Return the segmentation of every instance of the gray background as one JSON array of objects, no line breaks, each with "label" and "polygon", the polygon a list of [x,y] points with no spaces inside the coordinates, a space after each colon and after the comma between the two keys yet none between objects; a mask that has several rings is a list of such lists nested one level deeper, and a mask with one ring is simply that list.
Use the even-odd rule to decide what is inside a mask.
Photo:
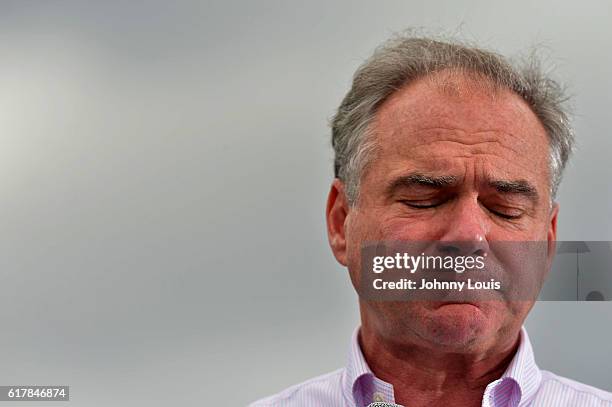
[{"label": "gray background", "polygon": [[[609,123],[612,88],[612,38],[609,1],[472,1],[420,2],[403,0],[379,2],[336,1],[150,2],[0,2],[0,229],[1,233],[0,336],[0,384],[68,384],[73,406],[140,405],[240,405],[344,364],[349,338],[358,321],[356,299],[344,270],[336,264],[327,246],[324,225],[324,204],[331,177],[331,154],[327,122],[348,87],[353,70],[390,33],[413,25],[462,31],[467,37],[512,56],[534,42],[546,45],[558,66],[558,77],[569,83],[574,94],[579,148],[561,189],[560,239],[612,240],[610,155],[612,144]],[[540,366],[610,390],[612,304],[541,303],[534,310],[527,322]]]}]

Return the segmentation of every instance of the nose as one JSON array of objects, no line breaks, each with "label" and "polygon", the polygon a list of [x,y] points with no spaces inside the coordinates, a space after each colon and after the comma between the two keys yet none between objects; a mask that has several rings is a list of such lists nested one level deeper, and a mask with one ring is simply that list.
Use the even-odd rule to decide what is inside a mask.
[{"label": "nose", "polygon": [[440,253],[455,256],[477,255],[484,256],[489,252],[488,237],[490,227],[487,218],[476,197],[464,197],[455,201],[455,208],[447,213],[447,218],[441,235],[437,243],[437,251]]}]

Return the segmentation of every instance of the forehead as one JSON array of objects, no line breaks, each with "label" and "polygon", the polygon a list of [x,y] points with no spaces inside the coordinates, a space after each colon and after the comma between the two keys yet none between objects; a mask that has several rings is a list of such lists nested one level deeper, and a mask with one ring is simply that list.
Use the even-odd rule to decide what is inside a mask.
[{"label": "forehead", "polygon": [[378,111],[373,124],[380,155],[384,156],[384,163],[389,165],[404,160],[424,166],[444,167],[452,164],[453,158],[464,158],[477,157],[524,177],[536,174],[548,177],[548,137],[540,121],[523,99],[509,90],[496,87],[486,81],[457,74],[450,75],[443,72],[420,79],[398,90],[385,101]]}]

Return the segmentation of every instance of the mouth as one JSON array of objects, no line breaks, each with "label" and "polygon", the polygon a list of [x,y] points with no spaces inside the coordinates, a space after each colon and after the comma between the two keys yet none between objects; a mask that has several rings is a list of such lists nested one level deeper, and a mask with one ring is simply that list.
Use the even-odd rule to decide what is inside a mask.
[{"label": "mouth", "polygon": [[470,306],[479,309],[481,308],[481,304],[477,303],[478,302],[464,301],[436,301],[434,304],[434,309],[439,309],[443,307],[452,306]]}]

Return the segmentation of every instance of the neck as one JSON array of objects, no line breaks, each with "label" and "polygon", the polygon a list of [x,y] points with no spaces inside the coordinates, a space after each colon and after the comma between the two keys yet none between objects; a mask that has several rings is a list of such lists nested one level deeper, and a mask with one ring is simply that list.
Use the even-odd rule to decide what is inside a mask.
[{"label": "neck", "polygon": [[393,385],[396,403],[413,407],[437,405],[480,406],[486,386],[491,382],[501,377],[515,354],[520,341],[520,336],[518,331],[506,341],[479,351],[472,351],[468,353],[436,350],[435,344],[428,345],[417,342],[411,343],[389,343],[363,320],[359,336],[361,349],[368,364],[377,377]]}]

